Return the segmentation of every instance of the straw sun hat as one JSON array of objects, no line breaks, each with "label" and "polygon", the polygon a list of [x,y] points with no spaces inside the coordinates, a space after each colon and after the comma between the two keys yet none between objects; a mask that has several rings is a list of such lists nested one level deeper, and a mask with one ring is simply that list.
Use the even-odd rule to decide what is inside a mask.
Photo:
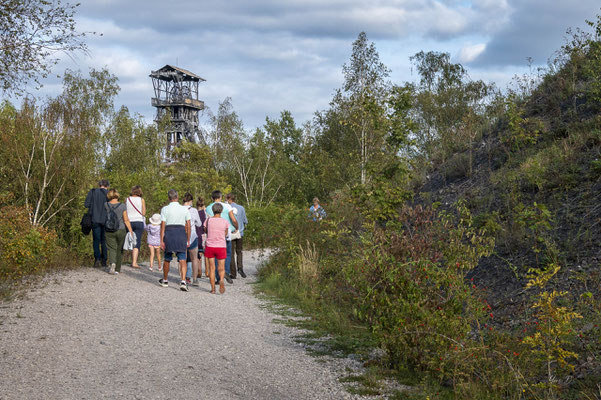
[{"label": "straw sun hat", "polygon": [[161,221],[161,215],[159,214],[153,214],[149,221],[152,225],[160,225]]}]

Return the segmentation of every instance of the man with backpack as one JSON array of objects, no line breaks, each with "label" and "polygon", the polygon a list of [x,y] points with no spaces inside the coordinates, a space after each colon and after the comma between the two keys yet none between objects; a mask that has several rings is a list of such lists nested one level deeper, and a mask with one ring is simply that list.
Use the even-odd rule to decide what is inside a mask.
[{"label": "man with backpack", "polygon": [[88,209],[91,216],[92,223],[93,245],[95,262],[93,266],[96,268],[106,267],[107,259],[107,253],[105,233],[105,229],[106,211],[105,204],[107,201],[107,190],[109,186],[108,180],[103,179],[98,182],[98,188],[91,189],[88,193],[85,200],[84,205]]}]

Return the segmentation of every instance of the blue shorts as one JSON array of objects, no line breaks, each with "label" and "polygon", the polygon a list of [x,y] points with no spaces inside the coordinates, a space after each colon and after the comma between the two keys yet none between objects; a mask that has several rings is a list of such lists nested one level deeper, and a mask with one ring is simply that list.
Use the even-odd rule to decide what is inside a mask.
[{"label": "blue shorts", "polygon": [[[176,252],[176,256],[178,261],[185,261],[186,259],[187,252]],[[172,261],[173,256],[173,252],[166,252],[165,250],[164,255],[164,261],[170,262],[171,261]]]},{"label": "blue shorts", "polygon": [[140,249],[141,243],[142,235],[144,231],[144,222],[130,222],[131,226],[134,233],[136,237],[136,242],[134,247],[137,249]]}]

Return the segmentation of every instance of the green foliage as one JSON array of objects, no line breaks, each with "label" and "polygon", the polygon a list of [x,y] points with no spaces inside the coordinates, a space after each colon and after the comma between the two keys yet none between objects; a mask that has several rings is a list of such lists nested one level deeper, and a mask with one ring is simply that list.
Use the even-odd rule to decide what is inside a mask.
[{"label": "green foliage", "polygon": [[248,245],[252,247],[264,248],[276,245],[283,239],[282,235],[289,230],[288,225],[297,227],[302,226],[298,232],[299,237],[307,226],[305,224],[308,213],[308,208],[307,210],[294,205],[283,205],[272,205],[264,207],[246,207],[246,212],[249,223],[245,228],[244,234],[245,240],[245,246]]},{"label": "green foliage", "polygon": [[19,110],[8,103],[4,103],[0,112],[0,156],[6,163],[2,170],[7,183],[4,189],[15,194],[15,204],[29,209],[30,223],[36,226],[52,226],[67,243],[78,241],[70,235],[71,220],[66,216],[80,218],[80,206],[74,202],[94,177],[101,148],[103,123],[112,112],[113,100],[119,89],[115,77],[105,70],[91,70],[88,78],[76,73],[66,72],[64,79],[64,88],[62,94],[39,105],[32,100],[26,99]]},{"label": "green foliage", "polygon": [[21,206],[6,205],[13,200],[4,195],[0,202],[0,291],[5,292],[11,284],[19,283],[26,277],[68,267],[77,259],[62,249],[56,233],[49,229],[38,226],[32,226],[29,220],[30,211]]},{"label": "green foliage", "polygon": [[506,101],[506,116],[509,129],[501,137],[502,142],[513,151],[519,151],[523,148],[532,145],[536,143],[544,128],[541,121],[531,118],[524,117],[525,111],[518,106],[515,96],[510,95]]},{"label": "green foliage", "polygon": [[444,223],[436,223],[437,214],[433,209],[404,209],[397,222],[400,229],[376,230],[363,237],[363,250],[357,262],[351,264],[345,269],[347,281],[357,293],[358,300],[355,306],[358,317],[367,321],[383,346],[388,351],[390,360],[397,366],[407,362],[415,368],[430,370],[440,377],[450,374],[458,379],[467,378],[474,371],[469,371],[470,366],[462,366],[461,360],[467,355],[464,351],[475,352],[474,347],[480,347],[480,343],[472,343],[469,334],[475,323],[477,327],[488,313],[481,300],[465,278],[465,273],[472,269],[481,257],[490,254],[492,245],[472,229],[470,218],[459,217],[459,223],[454,227],[451,223],[450,216],[443,217]]},{"label": "green foliage", "polygon": [[523,233],[525,238],[531,245],[536,257],[537,267],[540,262],[540,253],[544,250],[546,254],[547,262],[557,262],[557,250],[549,233],[552,228],[552,214],[545,205],[534,202],[533,207],[527,207],[520,203],[516,209],[516,222],[524,231]]},{"label": "green foliage", "polygon": [[[415,129],[415,155],[426,163],[444,163],[452,153],[469,148],[479,134],[479,126],[486,109],[486,101],[494,92],[494,87],[481,81],[474,81],[470,79],[465,68],[460,64],[451,63],[449,53],[425,52],[421,51],[410,58],[419,73],[420,79],[419,84],[413,86],[414,97],[413,102],[413,110],[419,129]],[[428,168],[432,166],[427,164],[420,167]]]},{"label": "green foliage", "polygon": [[[189,191],[195,196],[204,196],[207,200],[213,190],[220,190],[224,193],[231,191],[231,187],[219,173],[212,167],[213,156],[208,146],[188,142],[184,142],[173,150],[173,160],[171,164],[167,166],[165,175],[168,179],[169,185],[182,193]],[[165,192],[162,196],[167,196]]]},{"label": "green foliage", "polygon": [[596,21],[587,21],[587,24],[593,29],[593,33],[584,43],[585,47],[588,52],[586,61],[583,72],[587,76],[589,77],[589,95],[592,101],[599,105],[601,104],[601,15],[597,15]]},{"label": "green foliage", "polygon": [[523,343],[531,348],[532,353],[544,367],[546,377],[543,381],[531,384],[530,389],[535,396],[539,395],[545,398],[557,398],[559,388],[557,381],[562,373],[573,371],[574,367],[568,359],[577,358],[578,354],[566,349],[573,337],[574,320],[583,317],[579,313],[572,311],[567,307],[559,305],[559,300],[567,294],[567,292],[554,290],[549,291],[543,290],[560,269],[559,265],[551,264],[545,270],[532,269],[526,288],[537,288],[541,290],[536,296],[534,303],[531,307],[535,310],[534,316],[537,320],[536,331],[523,339]]},{"label": "green foliage", "polygon": [[394,218],[398,213],[399,208],[408,200],[411,198],[411,193],[390,179],[378,178],[366,185],[357,185],[352,189],[353,202],[361,213],[367,220],[376,222],[381,221],[386,221]]}]

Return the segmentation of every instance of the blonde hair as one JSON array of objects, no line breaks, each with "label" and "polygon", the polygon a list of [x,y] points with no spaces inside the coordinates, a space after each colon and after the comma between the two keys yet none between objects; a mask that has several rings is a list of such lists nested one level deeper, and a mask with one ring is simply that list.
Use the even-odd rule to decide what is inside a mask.
[{"label": "blonde hair", "polygon": [[117,200],[121,197],[120,196],[117,190],[113,188],[112,188],[108,190],[107,197],[108,201],[110,201],[114,199],[118,199]]}]

